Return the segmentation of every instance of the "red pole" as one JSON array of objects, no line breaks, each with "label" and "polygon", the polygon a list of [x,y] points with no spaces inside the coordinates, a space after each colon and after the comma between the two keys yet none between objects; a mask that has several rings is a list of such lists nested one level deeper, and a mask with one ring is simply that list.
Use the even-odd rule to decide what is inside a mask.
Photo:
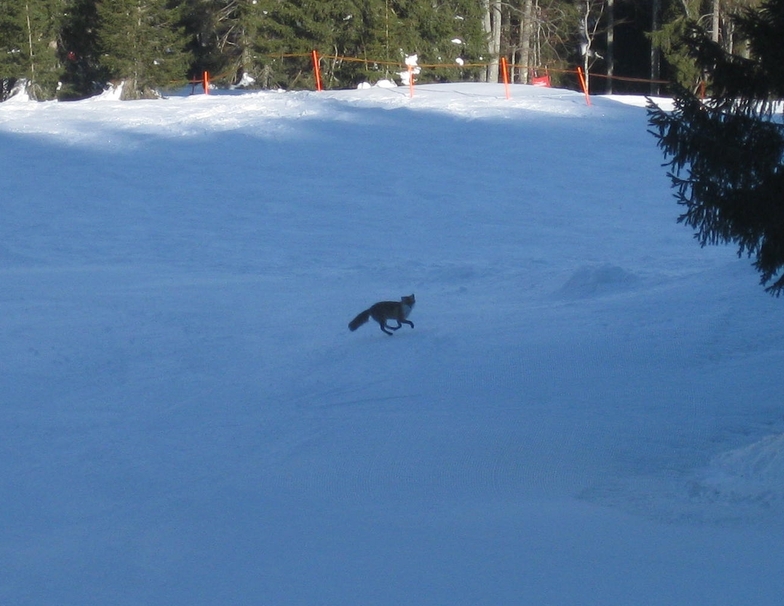
[{"label": "red pole", "polygon": [[501,63],[502,75],[503,81],[505,88],[505,93],[506,99],[510,99],[509,83],[508,66],[507,61],[505,57],[501,57],[500,61]]},{"label": "red pole", "polygon": [[414,79],[413,66],[409,64],[407,68],[408,70],[409,81],[410,97],[413,98],[414,94]]},{"label": "red pole", "polygon": [[312,50],[312,58],[316,84],[317,91],[321,91],[323,90],[320,70],[320,66],[318,54],[316,50]]},{"label": "red pole", "polygon": [[581,68],[578,65],[577,70],[580,82],[582,88],[585,96],[587,105],[591,106],[590,96],[588,91],[585,77]]},{"label": "red pole", "polygon": [[203,86],[204,92],[205,94],[209,94],[209,73],[205,70],[203,73]]}]

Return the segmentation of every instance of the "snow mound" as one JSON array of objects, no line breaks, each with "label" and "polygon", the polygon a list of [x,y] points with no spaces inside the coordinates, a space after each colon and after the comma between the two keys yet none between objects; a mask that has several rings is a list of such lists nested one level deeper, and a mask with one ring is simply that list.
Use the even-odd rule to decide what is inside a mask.
[{"label": "snow mound", "polygon": [[564,298],[581,299],[608,295],[627,290],[633,286],[639,279],[636,275],[620,267],[610,264],[605,264],[597,266],[584,266],[575,271],[560,289],[558,294]]},{"label": "snow mound", "polygon": [[784,500],[784,434],[768,436],[747,446],[716,455],[709,465],[703,483],[704,487],[716,498],[736,502],[748,502],[767,503]]},{"label": "snow mound", "polygon": [[118,83],[109,83],[104,89],[102,93],[87,100],[89,101],[118,101],[122,99],[122,95],[125,83],[125,80]]},{"label": "snow mound", "polygon": [[28,81],[25,79],[20,79],[16,83],[11,91],[8,99],[4,103],[4,105],[16,103],[24,103],[31,100],[27,90]]}]

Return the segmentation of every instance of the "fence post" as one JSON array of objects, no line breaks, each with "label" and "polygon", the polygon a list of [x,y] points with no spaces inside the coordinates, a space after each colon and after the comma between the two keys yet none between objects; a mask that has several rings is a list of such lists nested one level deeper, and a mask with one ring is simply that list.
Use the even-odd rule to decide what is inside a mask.
[{"label": "fence post", "polygon": [[317,51],[313,49],[312,56],[313,66],[316,84],[317,91],[323,91],[321,76],[319,59]]},{"label": "fence post", "polygon": [[209,75],[208,71],[205,70],[203,73],[203,86],[204,92],[205,94],[209,94]]},{"label": "fence post", "polygon": [[505,92],[506,100],[510,98],[508,65],[507,62],[506,57],[501,57],[500,62],[501,63],[502,77],[505,88]]},{"label": "fence post", "polygon": [[581,86],[585,96],[587,105],[591,106],[590,96],[588,91],[585,77],[581,68],[581,67],[577,66],[577,71]]}]

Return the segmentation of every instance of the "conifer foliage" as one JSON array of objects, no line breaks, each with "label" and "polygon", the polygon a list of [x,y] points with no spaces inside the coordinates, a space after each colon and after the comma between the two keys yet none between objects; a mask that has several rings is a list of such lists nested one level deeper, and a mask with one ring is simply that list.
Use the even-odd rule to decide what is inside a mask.
[{"label": "conifer foliage", "polygon": [[533,76],[544,72],[560,85],[578,86],[574,66],[589,59],[592,73],[607,76],[608,82],[626,80],[625,91],[644,85],[643,77],[676,79],[687,87],[701,74],[676,39],[691,19],[703,25],[711,14],[713,40],[720,36],[723,47],[731,52],[738,38],[728,19],[738,8],[761,0],[445,0],[0,0],[0,102],[13,90],[23,90],[36,99],[79,99],[103,90],[109,82],[124,82],[123,91],[127,98],[151,95],[157,90],[179,87],[208,71],[214,85],[268,88],[312,88],[314,84],[311,54],[315,49],[321,58],[321,77],[326,88],[343,88],[400,77],[406,56],[417,55],[422,70],[417,81],[497,80],[502,56],[512,66],[514,82],[530,83]]},{"label": "conifer foliage", "polygon": [[325,85],[333,89],[395,77],[407,55],[418,54],[421,63],[446,65],[444,69],[432,68],[421,74],[420,82],[472,78],[477,68],[460,66],[477,62],[487,47],[481,24],[481,3],[471,0],[227,0],[0,0],[0,102],[21,82],[34,98],[76,99],[100,92],[108,82],[123,83],[123,98],[154,96],[158,90],[179,86],[208,70],[217,85],[247,85],[264,88],[313,88],[311,53],[315,49],[323,58],[321,66]]},{"label": "conifer foliage", "polygon": [[23,38],[20,15],[20,8],[17,0],[0,0],[0,101],[8,97],[17,80],[24,72],[21,50]]},{"label": "conifer foliage", "polygon": [[757,11],[748,10],[735,20],[738,30],[748,41],[751,59],[729,54],[695,25],[689,28],[684,43],[706,75],[709,98],[702,100],[685,87],[677,90],[674,112],[666,112],[652,103],[649,107],[649,122],[671,169],[670,175],[678,201],[686,210],[678,220],[693,228],[700,244],[736,243],[739,255],[755,257],[754,264],[767,291],[778,296],[784,292],[784,127],[781,120],[781,101],[784,92],[784,0],[768,0]]},{"label": "conifer foliage", "polygon": [[19,81],[30,97],[37,99],[45,99],[50,97],[57,83],[60,70],[60,66],[57,54],[57,41],[61,19],[57,0],[0,0],[0,101],[9,94],[13,86]]},{"label": "conifer foliage", "polygon": [[188,57],[185,51],[186,37],[183,29],[177,25],[179,21],[179,12],[170,8],[165,0],[102,0],[97,6],[99,23],[98,40],[102,63],[112,77],[124,80],[123,97],[128,99],[155,96],[155,90],[174,82],[181,81],[187,69]]},{"label": "conifer foliage", "polygon": [[110,77],[107,69],[102,65],[98,43],[98,12],[95,0],[72,0],[64,13],[60,35],[60,54],[62,61],[62,70],[61,83],[58,97],[63,100],[79,98],[100,92]]}]

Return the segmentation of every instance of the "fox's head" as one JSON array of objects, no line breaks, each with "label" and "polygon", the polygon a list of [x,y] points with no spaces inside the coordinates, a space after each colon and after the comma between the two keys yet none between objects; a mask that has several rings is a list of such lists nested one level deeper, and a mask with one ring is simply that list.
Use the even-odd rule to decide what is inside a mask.
[{"label": "fox's head", "polygon": [[401,302],[412,308],[415,303],[415,297],[413,293],[409,296],[402,296],[401,298]]}]

